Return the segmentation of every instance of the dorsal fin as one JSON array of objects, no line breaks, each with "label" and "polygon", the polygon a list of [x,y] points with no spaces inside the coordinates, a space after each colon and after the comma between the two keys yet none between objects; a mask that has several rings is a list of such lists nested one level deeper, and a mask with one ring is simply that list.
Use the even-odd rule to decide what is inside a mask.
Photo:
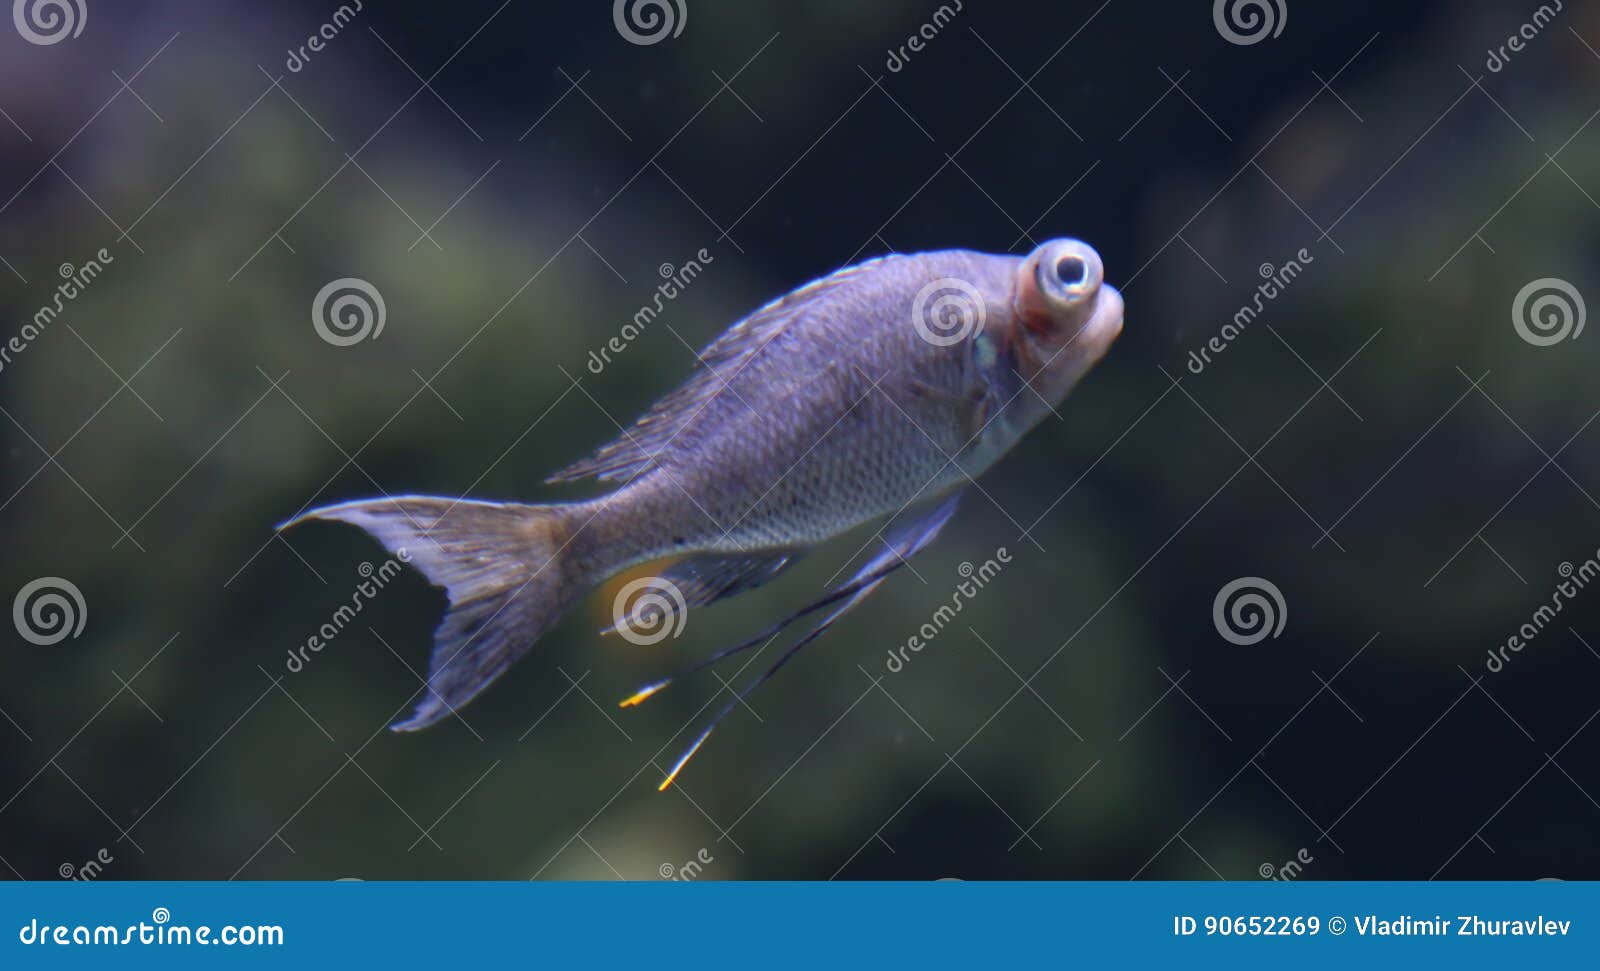
[{"label": "dorsal fin", "polygon": [[547,483],[570,482],[591,476],[600,481],[629,480],[652,465],[658,452],[674,439],[734,377],[805,312],[844,281],[893,257],[879,257],[839,270],[772,301],[730,327],[699,354],[695,372],[688,381],[656,402],[634,425],[590,456],[548,477]]}]

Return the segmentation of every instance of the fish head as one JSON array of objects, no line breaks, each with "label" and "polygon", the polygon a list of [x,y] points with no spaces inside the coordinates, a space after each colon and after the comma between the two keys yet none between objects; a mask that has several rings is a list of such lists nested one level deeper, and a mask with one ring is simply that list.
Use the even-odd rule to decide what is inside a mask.
[{"label": "fish head", "polygon": [[1013,285],[1011,331],[1008,343],[1021,376],[1044,398],[1055,405],[1105,355],[1122,331],[1124,306],[1120,292],[1104,281],[1102,260],[1092,247],[1078,239],[1062,238],[1044,242],[1019,263]]}]

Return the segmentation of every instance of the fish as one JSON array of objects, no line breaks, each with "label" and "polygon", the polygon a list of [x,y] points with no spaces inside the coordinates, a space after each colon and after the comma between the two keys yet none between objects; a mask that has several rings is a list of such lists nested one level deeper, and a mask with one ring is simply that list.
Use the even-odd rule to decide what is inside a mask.
[{"label": "fish", "polygon": [[734,324],[701,352],[690,379],[655,403],[615,440],[548,478],[547,484],[594,480],[611,488],[593,499],[537,504],[420,495],[388,496],[312,508],[278,528],[315,520],[357,525],[444,590],[450,603],[434,635],[424,695],[392,731],[417,731],[447,718],[495,682],[574,606],[604,581],[641,564],[671,558],[633,612],[615,611],[620,629],[681,621],[683,613],[771,582],[813,548],[856,527],[883,519],[882,547],[846,582],[759,634],[638,691],[620,704],[631,708],[687,674],[775,637],[797,620],[829,608],[829,612],[718,713],[676,762],[659,788],[669,786],[729,711],[935,539],[955,513],[961,493],[1054,410],[1113,344],[1122,331],[1124,304],[1093,247],[1077,239],[1058,237],[1021,256],[958,249],[882,256],[841,269],[777,298]]}]

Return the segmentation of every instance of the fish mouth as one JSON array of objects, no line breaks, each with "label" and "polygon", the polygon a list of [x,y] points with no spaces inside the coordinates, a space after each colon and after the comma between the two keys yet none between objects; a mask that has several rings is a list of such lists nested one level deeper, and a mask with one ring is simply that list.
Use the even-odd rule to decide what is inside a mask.
[{"label": "fish mouth", "polygon": [[1108,284],[1103,284],[1097,297],[1096,309],[1086,329],[1090,339],[1099,349],[1099,353],[1103,355],[1122,333],[1125,307],[1123,298],[1116,288]]},{"label": "fish mouth", "polygon": [[1053,403],[1061,401],[1082,378],[1103,359],[1123,331],[1124,301],[1117,288],[1103,284],[1097,292],[1094,305],[1087,318],[1076,330],[1061,329],[1053,340],[1041,340],[1025,329],[1013,351],[1023,373],[1030,375],[1027,379],[1044,398]]},{"label": "fish mouth", "polygon": [[1075,357],[1081,361],[1085,368],[1101,360],[1122,333],[1125,307],[1123,298],[1116,288],[1108,284],[1103,284],[1097,293],[1093,311],[1078,330],[1071,334],[1057,353]]}]

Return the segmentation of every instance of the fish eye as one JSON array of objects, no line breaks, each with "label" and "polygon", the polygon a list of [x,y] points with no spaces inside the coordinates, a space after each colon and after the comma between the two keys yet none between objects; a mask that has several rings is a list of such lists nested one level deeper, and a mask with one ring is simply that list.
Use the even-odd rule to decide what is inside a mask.
[{"label": "fish eye", "polygon": [[1058,260],[1055,267],[1056,277],[1063,286],[1072,286],[1081,283],[1087,274],[1087,265],[1079,256],[1069,255]]},{"label": "fish eye", "polygon": [[1077,240],[1061,239],[1045,243],[1036,253],[1035,277],[1040,291],[1053,303],[1064,306],[1075,306],[1093,297],[1100,287],[1102,271],[1099,257],[1091,247]]}]

